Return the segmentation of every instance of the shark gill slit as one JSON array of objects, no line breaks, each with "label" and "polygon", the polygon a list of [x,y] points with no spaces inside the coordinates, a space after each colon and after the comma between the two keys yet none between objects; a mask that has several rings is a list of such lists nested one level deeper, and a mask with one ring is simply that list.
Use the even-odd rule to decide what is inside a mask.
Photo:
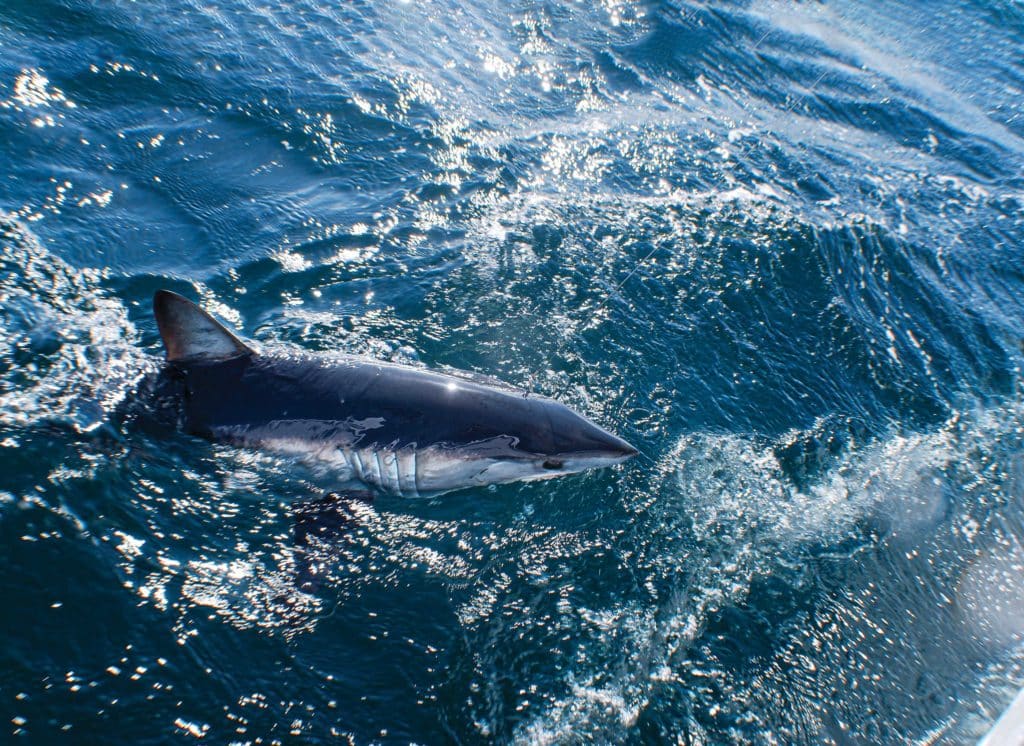
[{"label": "shark gill slit", "polygon": [[387,489],[385,473],[385,470],[378,450],[374,449],[371,451],[376,468],[377,484],[383,488]]},{"label": "shark gill slit", "polygon": [[364,468],[360,457],[357,450],[353,448],[351,451],[351,460],[357,476],[360,481],[367,482],[365,469]]},{"label": "shark gill slit", "polygon": [[396,461],[397,477],[403,493],[407,493],[411,496],[415,497],[419,496],[415,479],[415,448],[400,448],[396,453]]},{"label": "shark gill slit", "polygon": [[391,474],[388,476],[393,480],[394,484],[395,490],[399,496],[405,496],[402,487],[401,478],[401,474],[399,466],[399,457],[397,451],[389,450],[387,453],[390,460]]},{"label": "shark gill slit", "polygon": [[411,455],[412,467],[411,471],[413,490],[414,495],[419,496],[420,494],[420,483],[418,469],[418,451],[414,444],[411,450]]},{"label": "shark gill slit", "polygon": [[378,458],[380,465],[382,480],[386,490],[397,493],[400,496],[402,496],[401,490],[393,474],[392,465],[393,454],[389,449],[384,449],[378,452]]}]

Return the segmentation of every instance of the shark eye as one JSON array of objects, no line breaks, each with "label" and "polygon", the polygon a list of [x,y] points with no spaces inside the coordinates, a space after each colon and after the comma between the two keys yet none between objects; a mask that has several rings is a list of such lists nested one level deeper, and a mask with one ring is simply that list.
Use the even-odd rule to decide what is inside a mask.
[{"label": "shark eye", "polygon": [[563,461],[555,459],[549,459],[544,461],[542,465],[544,469],[553,470],[560,469],[564,466]]}]

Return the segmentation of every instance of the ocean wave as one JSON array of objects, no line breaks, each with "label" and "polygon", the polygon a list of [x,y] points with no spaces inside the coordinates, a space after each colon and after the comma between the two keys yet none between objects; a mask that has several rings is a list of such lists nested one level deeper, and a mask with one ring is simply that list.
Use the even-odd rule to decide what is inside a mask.
[{"label": "ocean wave", "polygon": [[[1010,401],[1004,408],[963,410],[934,430],[860,442],[845,424],[823,422],[812,432],[791,432],[772,442],[734,435],[696,434],[682,438],[660,465],[658,499],[644,504],[639,515],[648,539],[641,562],[652,599],[616,607],[575,610],[573,626],[588,651],[564,675],[562,691],[517,729],[517,741],[564,744],[583,731],[617,742],[639,732],[705,742],[736,738],[755,743],[832,740],[854,731],[871,742],[927,735],[929,724],[951,717],[958,693],[974,686],[972,667],[993,652],[1024,663],[1024,588],[1019,571],[1024,560],[1024,530],[1018,462],[1024,409]],[[790,462],[794,447],[818,464],[797,485]],[[611,668],[589,666],[594,658],[619,662]],[[733,639],[740,627],[752,638]]]}]

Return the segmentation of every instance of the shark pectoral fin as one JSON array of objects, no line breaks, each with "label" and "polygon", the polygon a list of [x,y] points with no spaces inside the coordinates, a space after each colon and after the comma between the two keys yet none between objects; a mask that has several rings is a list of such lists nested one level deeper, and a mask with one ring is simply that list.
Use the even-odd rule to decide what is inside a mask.
[{"label": "shark pectoral fin", "polygon": [[360,524],[359,509],[373,504],[374,492],[353,490],[344,492],[331,492],[319,498],[295,504],[293,510],[293,541],[295,562],[296,586],[303,592],[314,593],[319,589],[330,566],[336,565],[345,551],[344,545],[354,539]]},{"label": "shark pectoral fin", "polygon": [[346,535],[348,529],[357,519],[355,512],[360,505],[372,505],[375,493],[363,490],[349,490],[342,492],[330,492],[318,498],[301,502],[294,505],[294,521],[293,538],[296,546],[309,546],[313,537],[325,541]]},{"label": "shark pectoral fin", "polygon": [[254,352],[218,321],[191,301],[171,291],[159,290],[154,294],[153,303],[154,313],[165,348],[168,361],[191,359],[223,359]]}]

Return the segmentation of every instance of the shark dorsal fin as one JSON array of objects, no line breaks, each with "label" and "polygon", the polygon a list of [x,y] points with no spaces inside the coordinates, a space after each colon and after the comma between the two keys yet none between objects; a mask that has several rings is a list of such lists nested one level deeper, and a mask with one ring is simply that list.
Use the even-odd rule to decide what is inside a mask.
[{"label": "shark dorsal fin", "polygon": [[182,296],[168,290],[158,290],[154,296],[153,303],[154,313],[165,348],[168,361],[209,359],[213,360],[229,358],[254,352],[223,325],[195,304]]}]

